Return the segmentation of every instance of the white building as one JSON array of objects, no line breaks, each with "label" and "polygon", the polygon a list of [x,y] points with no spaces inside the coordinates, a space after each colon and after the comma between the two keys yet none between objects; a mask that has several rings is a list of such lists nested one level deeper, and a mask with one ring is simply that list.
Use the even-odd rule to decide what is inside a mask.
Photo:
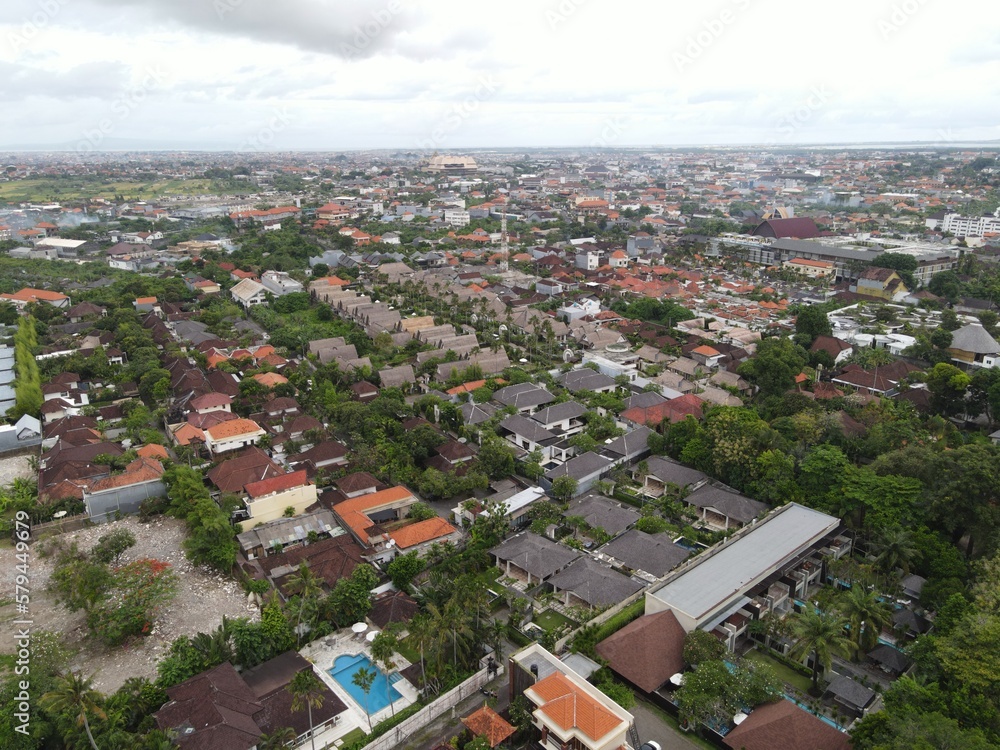
[{"label": "white building", "polygon": [[452,226],[459,227],[464,227],[470,224],[471,219],[470,214],[467,210],[461,209],[445,209],[443,217],[445,222]]},{"label": "white building", "polygon": [[993,215],[975,216],[966,216],[956,213],[945,214],[943,218],[928,218],[925,223],[931,229],[935,229],[958,236],[967,237],[980,237],[987,233],[1000,233],[1000,208]]},{"label": "white building", "polygon": [[261,284],[269,291],[276,296],[281,296],[287,294],[298,292],[302,292],[304,288],[302,284],[289,276],[287,273],[273,270],[267,270],[261,276]]}]

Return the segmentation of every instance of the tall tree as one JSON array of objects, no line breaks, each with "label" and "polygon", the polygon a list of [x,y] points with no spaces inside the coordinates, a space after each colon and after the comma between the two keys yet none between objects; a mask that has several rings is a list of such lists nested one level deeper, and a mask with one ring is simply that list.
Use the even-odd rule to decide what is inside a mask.
[{"label": "tall tree", "polygon": [[49,711],[56,713],[73,712],[78,724],[83,726],[88,739],[93,750],[99,750],[92,733],[87,715],[91,714],[101,719],[107,718],[106,714],[99,704],[102,695],[92,687],[92,678],[84,678],[81,673],[71,672],[58,679],[56,688],[42,696],[42,705]]},{"label": "tall tree", "polygon": [[394,659],[399,645],[398,639],[394,633],[383,630],[376,635],[372,643],[371,650],[372,656],[382,669],[386,676],[386,698],[390,705],[392,716],[395,716],[394,703],[391,698],[391,686],[387,675],[397,666]]},{"label": "tall tree", "polygon": [[831,669],[833,655],[848,657],[853,651],[854,645],[844,633],[845,623],[840,617],[817,611],[807,602],[806,608],[793,617],[791,625],[792,636],[797,640],[788,653],[790,657],[801,660],[811,655],[813,660],[812,671],[813,691],[817,690],[820,671]]},{"label": "tall tree", "polygon": [[876,592],[856,584],[842,594],[837,605],[838,610],[847,620],[854,643],[859,653],[866,653],[877,646],[880,631],[892,623],[892,613],[888,605],[880,600]]},{"label": "tall tree", "polygon": [[365,693],[365,708],[370,734],[372,731],[371,718],[368,699],[377,674],[374,669],[369,669],[361,666],[354,675],[352,679],[353,684],[359,687]]},{"label": "tall tree", "polygon": [[286,587],[290,593],[298,595],[300,600],[297,614],[296,639],[297,644],[301,643],[302,625],[303,615],[308,604],[314,601],[322,592],[321,582],[311,570],[307,561],[303,561],[295,573],[288,579]]},{"label": "tall tree", "polygon": [[308,716],[312,749],[315,750],[315,738],[313,734],[313,728],[312,709],[322,707],[324,700],[324,687],[310,666],[296,674],[287,687],[288,692],[292,695],[291,710],[296,713],[304,708],[308,711]]}]

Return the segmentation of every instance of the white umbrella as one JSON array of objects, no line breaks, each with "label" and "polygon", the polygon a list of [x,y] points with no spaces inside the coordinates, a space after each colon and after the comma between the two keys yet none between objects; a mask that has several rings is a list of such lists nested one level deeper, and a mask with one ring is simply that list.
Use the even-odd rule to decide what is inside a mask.
[{"label": "white umbrella", "polygon": [[748,715],[742,712],[738,712],[740,713],[735,714],[733,718],[733,723],[738,726],[739,725],[748,718]]},{"label": "white umbrella", "polygon": [[365,632],[368,628],[368,624],[364,622],[360,622],[353,624],[351,629],[355,634],[359,634]]},{"label": "white umbrella", "polygon": [[379,631],[370,631],[366,636],[366,640],[369,642],[373,642],[377,635],[378,635]]},{"label": "white umbrella", "polygon": [[676,673],[671,676],[669,681],[675,686],[679,686],[683,684],[685,677],[683,673]]}]

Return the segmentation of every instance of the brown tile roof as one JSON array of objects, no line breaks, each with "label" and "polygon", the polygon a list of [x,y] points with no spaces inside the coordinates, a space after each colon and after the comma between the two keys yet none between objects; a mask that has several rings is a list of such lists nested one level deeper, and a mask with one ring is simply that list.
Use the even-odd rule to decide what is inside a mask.
[{"label": "brown tile roof", "polygon": [[492,749],[512,735],[517,729],[489,707],[485,705],[469,716],[462,719],[462,723],[476,736],[484,736]]},{"label": "brown tile roof", "polygon": [[241,455],[224,461],[209,471],[207,475],[210,481],[221,491],[225,493],[243,493],[245,485],[285,473],[283,469],[268,456],[264,451],[256,447],[251,447]]},{"label": "brown tile roof", "polygon": [[333,588],[340,579],[349,577],[354,570],[363,560],[362,549],[349,534],[342,534],[331,539],[323,539],[303,547],[297,547],[281,553],[269,555],[259,559],[259,563],[268,575],[281,568],[288,568],[291,572],[279,576],[275,583],[280,587],[285,575],[293,574],[295,569],[303,562],[307,562],[311,570],[317,577],[321,578],[329,589]]},{"label": "brown tile roof", "polygon": [[418,602],[403,591],[394,591],[383,594],[375,598],[372,603],[372,608],[368,616],[371,621],[380,628],[384,629],[394,622],[407,622],[420,611]]},{"label": "brown tile roof", "polygon": [[723,739],[725,745],[736,750],[773,750],[777,748],[801,748],[811,750],[851,750],[850,736],[839,731],[787,700],[757,706],[742,723],[727,734]]},{"label": "brown tile roof", "polygon": [[671,610],[640,617],[596,645],[597,655],[606,660],[611,669],[644,691],[651,693],[663,685],[675,673],[682,672],[684,668],[683,647],[685,632]]},{"label": "brown tile roof", "polygon": [[275,493],[281,492],[307,484],[306,470],[300,470],[291,473],[275,476],[247,484],[244,489],[250,498],[261,497]]}]

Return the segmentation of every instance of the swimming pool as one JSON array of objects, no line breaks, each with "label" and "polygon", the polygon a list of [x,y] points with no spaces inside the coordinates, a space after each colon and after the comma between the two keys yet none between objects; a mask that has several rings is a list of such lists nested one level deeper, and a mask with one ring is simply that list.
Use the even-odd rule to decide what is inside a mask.
[{"label": "swimming pool", "polygon": [[[342,655],[337,657],[332,668],[327,671],[339,685],[363,708],[367,708],[369,713],[377,713],[403,696],[390,685],[399,680],[399,675],[394,673],[388,677],[364,654],[358,655]],[[376,677],[367,695],[353,680],[354,676],[362,668],[376,671]]]}]

